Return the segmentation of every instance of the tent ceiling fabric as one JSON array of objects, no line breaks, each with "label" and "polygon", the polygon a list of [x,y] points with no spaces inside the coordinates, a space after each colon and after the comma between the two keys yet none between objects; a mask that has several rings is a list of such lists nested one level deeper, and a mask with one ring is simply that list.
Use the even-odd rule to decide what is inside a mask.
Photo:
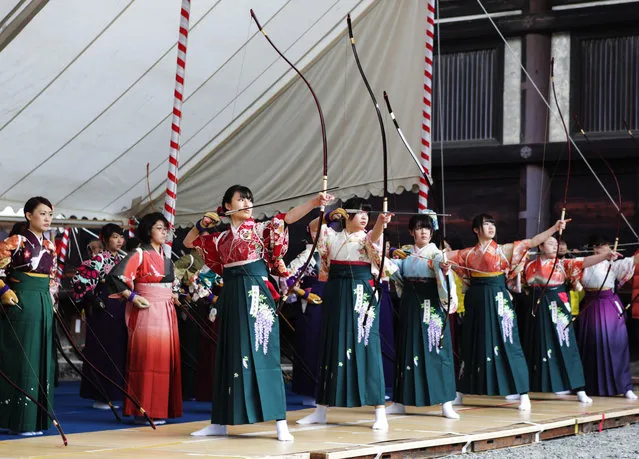
[{"label": "tent ceiling fabric", "polygon": [[[345,16],[349,11],[355,19],[355,32],[362,63],[381,103],[381,91],[388,90],[408,140],[419,150],[425,19],[425,1],[398,2],[363,0],[272,0],[265,2],[242,0],[198,0],[192,2],[182,126],[177,222],[188,222],[207,209],[216,208],[225,189],[233,183],[247,183],[262,202],[319,189],[321,171],[321,142],[317,112],[304,84],[273,51],[250,20],[249,10],[252,6],[272,39],[305,73],[317,92],[327,120],[329,147],[329,186],[340,186],[339,196],[381,192],[381,142],[374,110],[356,70],[345,30]],[[110,0],[106,2],[66,1],[48,3],[2,51],[0,118],[0,141],[5,147],[1,156],[0,207],[19,208],[31,195],[46,195],[56,206],[56,211],[108,218],[146,210],[138,204],[146,201],[146,164],[150,164],[150,184],[160,209],[166,178],[180,2],[176,0]],[[410,187],[418,180],[416,167],[404,151],[385,113],[389,143],[391,187]]]}]

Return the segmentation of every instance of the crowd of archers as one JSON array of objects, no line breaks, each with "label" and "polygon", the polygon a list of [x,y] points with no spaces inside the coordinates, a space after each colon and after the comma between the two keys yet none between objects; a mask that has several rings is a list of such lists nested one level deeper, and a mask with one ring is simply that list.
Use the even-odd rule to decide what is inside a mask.
[{"label": "crowd of archers", "polygon": [[[457,251],[436,246],[437,217],[426,214],[413,215],[409,224],[411,244],[382,254],[383,231],[394,215],[381,213],[370,227],[369,209],[361,198],[351,198],[321,222],[318,217],[307,226],[312,241],[287,267],[283,260],[289,246],[287,226],[335,199],[323,192],[299,206],[259,223],[252,218],[253,194],[247,187],[236,185],[226,190],[220,211],[207,213],[196,223],[182,242],[191,252],[175,261],[165,252],[168,222],[159,212],[142,217],[135,233],[140,245],[124,253],[122,229],[109,223],[100,231],[102,245],[80,266],[72,280],[71,301],[86,312],[86,358],[80,392],[97,409],[115,409],[112,400],[123,400],[122,415],[133,416],[134,422],[159,424],[181,416],[183,398],[212,401],[211,424],[191,435],[227,435],[227,426],[276,420],[278,441],[293,441],[286,422],[286,392],[280,364],[280,323],[292,326],[288,320],[277,318],[285,301],[296,311],[293,351],[294,372],[292,387],[314,411],[296,422],[300,424],[327,423],[329,407],[375,406],[374,430],[388,430],[387,413],[405,413],[406,407],[441,405],[444,418],[459,419],[454,406],[463,403],[463,394],[507,396],[523,411],[531,410],[530,392],[552,392],[584,404],[593,403],[588,395],[636,397],[632,389],[624,308],[614,289],[633,277],[639,254],[623,258],[602,240],[588,257],[558,257],[557,234],[571,222],[564,219],[530,239],[506,243],[496,243],[497,223],[489,214],[480,214],[471,222],[477,245]],[[22,436],[38,435],[52,425],[46,411],[53,412],[55,302],[58,288],[55,244],[45,237],[52,224],[53,206],[46,198],[34,197],[24,205],[26,222],[0,244],[0,266],[7,276],[0,283],[0,427]]]}]

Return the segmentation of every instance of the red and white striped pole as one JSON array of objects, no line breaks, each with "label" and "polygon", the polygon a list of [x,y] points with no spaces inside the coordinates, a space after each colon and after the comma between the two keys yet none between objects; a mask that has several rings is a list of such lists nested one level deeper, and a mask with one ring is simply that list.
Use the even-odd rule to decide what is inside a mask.
[{"label": "red and white striped pole", "polygon": [[[427,0],[427,18],[425,48],[425,63],[423,91],[422,127],[421,136],[421,152],[420,163],[427,174],[431,176],[431,169],[432,163],[431,156],[432,148],[431,137],[432,115],[432,83],[435,17],[435,0]],[[428,201],[429,187],[424,177],[420,177],[418,204],[418,212],[424,213],[428,207]]]},{"label": "red and white striped pole", "polygon": [[68,248],[70,228],[65,228],[60,244],[60,252],[58,264],[57,277],[58,282],[60,281],[64,273],[64,269],[68,253]]},{"label": "red and white striped pole", "polygon": [[136,222],[135,218],[132,217],[128,219],[128,235],[129,239],[134,238],[135,236],[135,232]]},{"label": "red and white striped pole", "polygon": [[[170,149],[169,164],[166,193],[163,213],[169,222],[170,227],[173,228],[175,219],[175,213],[177,194],[179,157],[182,109],[184,90],[186,57],[189,28],[190,0],[182,0],[179,31],[177,63],[174,94],[173,112],[171,128]],[[167,240],[167,244],[171,245],[172,241]]]}]

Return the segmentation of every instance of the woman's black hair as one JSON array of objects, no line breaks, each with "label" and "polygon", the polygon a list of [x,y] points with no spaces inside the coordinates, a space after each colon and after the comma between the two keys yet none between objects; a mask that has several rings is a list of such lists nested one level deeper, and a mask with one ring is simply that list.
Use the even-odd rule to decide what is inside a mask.
[{"label": "woman's black hair", "polygon": [[118,234],[123,236],[124,234],[123,230],[120,226],[110,223],[103,226],[100,232],[100,238],[105,245],[106,245],[113,234]]},{"label": "woman's black hair", "polygon": [[452,236],[454,237],[448,237],[443,240],[448,243],[450,247],[454,250],[454,249],[462,247],[462,242],[460,238],[458,237]]},{"label": "woman's black hair", "polygon": [[167,228],[169,227],[169,223],[162,213],[158,212],[154,212],[146,215],[141,219],[136,230],[136,236],[141,242],[146,244],[150,244],[151,240],[152,227],[159,221],[162,221]]},{"label": "woman's black hair", "polygon": [[413,215],[409,221],[409,230],[411,231],[421,229],[429,229],[431,232],[431,237],[434,233],[434,230],[432,218],[425,214],[417,214]]},{"label": "woman's black hair", "polygon": [[607,245],[611,245],[611,240],[607,236],[600,234],[596,234],[598,235],[591,235],[589,238],[589,243],[588,245],[592,247],[597,247]]},{"label": "woman's black hair", "polygon": [[[366,201],[362,198],[354,197],[349,199],[344,202],[342,208],[348,211],[352,209],[356,210],[360,210],[364,212],[370,212],[372,208],[369,204],[366,204]],[[354,218],[354,214],[349,214],[348,219],[350,220]]]},{"label": "woman's black hair", "polygon": [[233,202],[231,201],[236,192],[238,192],[242,198],[250,200],[252,203],[254,199],[252,191],[248,187],[241,185],[234,185],[229,187],[224,194],[222,201],[222,211],[225,212],[229,209],[226,209],[225,204]]},{"label": "woman's black hair", "polygon": [[47,206],[53,211],[53,206],[49,200],[45,198],[40,196],[30,198],[23,207],[24,214],[27,221],[27,227],[29,224],[29,222],[25,215],[28,213],[34,214],[33,213],[38,206],[38,205],[43,204]]},{"label": "woman's black hair", "polygon": [[125,247],[126,252],[130,252],[134,250],[140,246],[140,241],[137,237],[132,237],[126,240]]},{"label": "woman's black hair", "polygon": [[15,222],[9,234],[9,236],[18,235],[22,235],[28,227],[28,224],[25,222]]},{"label": "woman's black hair", "polygon": [[478,239],[479,235],[473,231],[476,229],[481,232],[483,224],[487,222],[495,224],[495,220],[491,214],[481,213],[473,218],[472,222],[472,226],[473,234],[475,234]]}]

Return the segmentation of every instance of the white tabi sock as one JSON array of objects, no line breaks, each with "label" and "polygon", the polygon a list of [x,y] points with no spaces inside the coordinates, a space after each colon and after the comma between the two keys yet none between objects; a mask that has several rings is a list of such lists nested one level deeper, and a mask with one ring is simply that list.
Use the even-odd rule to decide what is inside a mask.
[{"label": "white tabi sock", "polygon": [[624,395],[626,399],[633,400],[637,400],[638,397],[637,396],[632,390],[628,390]]},{"label": "white tabi sock", "polygon": [[375,407],[375,422],[372,427],[373,430],[382,431],[387,431],[389,426],[388,427],[388,422],[386,416],[386,412],[385,407]]},{"label": "white tabi sock", "polygon": [[585,391],[583,390],[577,392],[577,397],[579,402],[581,403],[588,404],[592,404],[593,402],[593,400],[589,397],[587,395]]},{"label": "white tabi sock", "polygon": [[455,405],[462,405],[463,403],[463,394],[460,392],[456,392],[456,397],[453,402],[452,404]]},{"label": "white tabi sock", "polygon": [[294,437],[290,434],[286,420],[280,420],[276,421],[276,425],[277,435],[279,441],[287,442],[294,441]]},{"label": "white tabi sock", "polygon": [[406,414],[405,407],[403,404],[397,402],[393,402],[392,404],[385,408],[386,414]]},{"label": "white tabi sock", "polygon": [[228,434],[227,426],[218,424],[211,424],[204,428],[190,434],[192,436],[227,436]]},{"label": "white tabi sock", "polygon": [[520,394],[511,394],[506,396],[505,395],[505,399],[511,401],[516,400],[520,400]]},{"label": "white tabi sock", "polygon": [[299,424],[326,424],[326,419],[327,407],[324,405],[317,405],[315,411],[311,414],[307,416],[296,421]]},{"label": "white tabi sock", "polygon": [[566,391],[561,391],[553,393],[556,395],[559,396],[569,395],[572,392],[568,390],[564,390]]},{"label": "white tabi sock", "polygon": [[531,409],[531,404],[530,399],[528,394],[521,394],[520,397],[520,401],[519,410],[524,411],[530,411]]},{"label": "white tabi sock", "polygon": [[447,418],[450,419],[460,419],[460,418],[459,414],[455,412],[452,401],[447,401],[449,402],[445,402],[442,406],[442,416]]}]

